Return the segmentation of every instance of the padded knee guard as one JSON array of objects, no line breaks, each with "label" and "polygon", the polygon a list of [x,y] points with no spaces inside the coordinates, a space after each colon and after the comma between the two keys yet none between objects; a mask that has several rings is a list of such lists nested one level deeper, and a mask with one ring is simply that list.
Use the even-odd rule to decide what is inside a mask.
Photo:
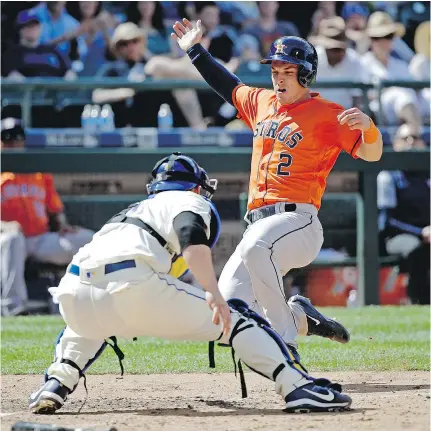
[{"label": "padded knee guard", "polygon": [[[229,337],[228,344],[223,344],[232,348],[232,354],[236,372],[237,363],[241,381],[242,396],[246,398],[247,394],[241,361],[253,371],[275,382],[277,392],[285,396],[297,387],[303,386],[312,380],[297,361],[284,342],[267,321],[255,312],[249,309],[247,304],[243,301],[238,299],[233,299],[228,301],[233,312],[232,317],[233,327]],[[236,353],[239,360],[234,359]]]}]

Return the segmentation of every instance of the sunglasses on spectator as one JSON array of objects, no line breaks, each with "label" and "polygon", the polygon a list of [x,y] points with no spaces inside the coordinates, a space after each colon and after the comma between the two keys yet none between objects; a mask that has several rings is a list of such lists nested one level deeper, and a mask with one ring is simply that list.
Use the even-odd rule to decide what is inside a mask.
[{"label": "sunglasses on spectator", "polygon": [[371,37],[371,40],[392,40],[395,36],[395,34],[393,33],[391,34],[390,34],[380,37]]},{"label": "sunglasses on spectator", "polygon": [[412,140],[412,141],[416,140],[421,139],[420,136],[414,135],[409,135],[405,136],[401,136],[401,139],[408,141],[406,140]]},{"label": "sunglasses on spectator", "polygon": [[139,42],[141,40],[138,38],[134,38],[136,39],[126,40],[121,40],[117,43],[117,47],[122,48],[128,46],[130,44],[135,44]]},{"label": "sunglasses on spectator", "polygon": [[344,53],[346,50],[346,48],[327,48],[327,51],[329,51],[333,53]]}]

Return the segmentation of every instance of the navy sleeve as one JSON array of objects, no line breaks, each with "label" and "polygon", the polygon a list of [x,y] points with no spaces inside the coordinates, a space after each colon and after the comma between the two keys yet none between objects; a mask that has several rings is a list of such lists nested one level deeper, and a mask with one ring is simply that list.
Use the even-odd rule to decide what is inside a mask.
[{"label": "navy sleeve", "polygon": [[20,71],[20,59],[22,58],[22,54],[20,50],[16,50],[10,49],[5,52],[5,53],[2,59],[2,76],[6,77],[13,71]]},{"label": "navy sleeve", "polygon": [[67,71],[71,69],[71,62],[69,58],[65,55],[64,55],[56,48],[54,48],[54,51],[57,56],[59,60],[60,64],[59,72],[60,76],[64,76],[67,72]]},{"label": "navy sleeve", "polygon": [[206,227],[202,217],[199,215],[189,211],[182,212],[175,217],[173,224],[174,229],[178,237],[181,248],[182,251],[191,245],[201,245],[201,244],[209,246],[209,242],[206,233]]},{"label": "navy sleeve", "polygon": [[233,90],[241,83],[240,79],[235,75],[230,72],[213,58],[207,50],[200,44],[196,44],[188,49],[187,53],[193,64],[197,69],[205,80],[224,100],[233,105],[232,94]]}]

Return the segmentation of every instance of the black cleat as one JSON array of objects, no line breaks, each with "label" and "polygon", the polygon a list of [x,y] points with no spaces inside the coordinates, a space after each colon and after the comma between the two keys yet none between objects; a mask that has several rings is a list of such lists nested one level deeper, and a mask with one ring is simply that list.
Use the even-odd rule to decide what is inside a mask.
[{"label": "black cleat", "polygon": [[349,410],[352,401],[350,397],[335,390],[330,388],[326,388],[319,386],[314,383],[310,383],[296,389],[285,397],[286,407],[283,411],[290,413],[328,412],[334,412],[338,411]]},{"label": "black cleat", "polygon": [[53,414],[62,407],[69,393],[69,389],[53,378],[47,381],[39,390],[31,394],[29,401],[29,407],[32,412],[36,414]]},{"label": "black cleat", "polygon": [[308,330],[307,335],[317,335],[322,337],[331,339],[340,343],[347,343],[350,339],[350,334],[343,325],[333,319],[324,316],[312,305],[309,299],[299,295],[295,295],[289,299],[289,302],[294,302],[300,305],[307,316]]}]

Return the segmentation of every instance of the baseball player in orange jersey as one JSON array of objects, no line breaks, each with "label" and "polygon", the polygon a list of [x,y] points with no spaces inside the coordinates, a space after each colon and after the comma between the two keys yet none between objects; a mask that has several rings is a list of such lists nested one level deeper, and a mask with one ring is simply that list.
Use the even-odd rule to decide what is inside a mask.
[{"label": "baseball player in orange jersey", "polygon": [[315,259],[323,243],[323,230],[318,218],[318,213],[327,178],[340,152],[344,150],[354,157],[369,161],[378,161],[382,153],[382,137],[370,118],[357,108],[348,109],[324,99],[309,89],[316,77],[318,62],[316,50],[308,41],[297,37],[282,37],[273,42],[269,55],[260,62],[271,66],[273,90],[248,87],[213,59],[201,45],[202,27],[199,21],[194,25],[185,19],[174,24],[172,36],[189,56],[195,66],[210,86],[222,97],[237,108],[239,116],[254,133],[247,217],[249,225],[240,243],[226,265],[219,280],[220,289],[225,299],[240,298],[265,315],[287,344],[296,348],[297,335],[318,335],[342,342],[349,341],[349,334],[341,324],[324,316],[313,307],[307,298],[297,295],[289,299],[284,296],[282,278],[290,269],[307,266]]}]

